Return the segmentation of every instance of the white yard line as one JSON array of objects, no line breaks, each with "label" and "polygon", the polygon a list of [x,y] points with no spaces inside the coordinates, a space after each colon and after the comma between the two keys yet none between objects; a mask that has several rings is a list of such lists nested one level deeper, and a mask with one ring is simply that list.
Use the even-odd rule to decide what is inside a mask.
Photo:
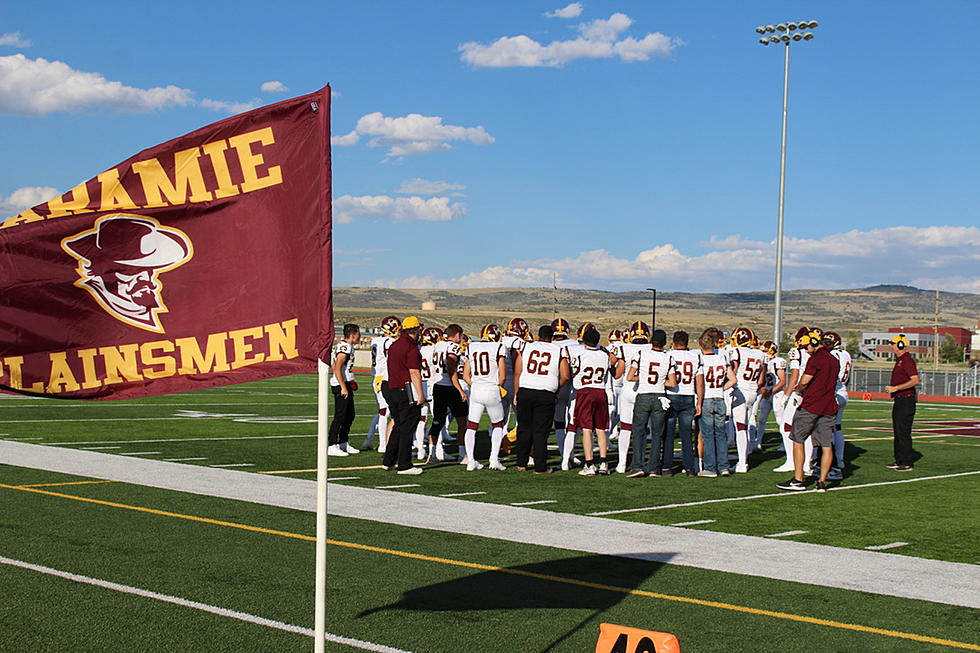
[{"label": "white yard line", "polygon": [[392,489],[410,488],[415,487],[420,487],[420,484],[398,484],[396,485],[376,486],[375,489],[385,490]]},{"label": "white yard line", "polygon": [[175,462],[196,461],[203,461],[209,459],[206,457],[190,457],[188,458],[174,458],[162,459],[166,462]]},{"label": "white yard line", "polygon": [[472,492],[464,492],[458,493],[440,494],[439,497],[451,498],[455,497],[470,496],[485,495],[488,493],[484,491],[476,491]]},{"label": "white yard line", "polygon": [[121,452],[114,455],[129,456],[155,455],[163,454],[159,451],[146,451],[144,452]]},{"label": "white yard line", "polygon": [[[41,566],[0,556],[0,564],[17,567],[79,583],[102,588],[117,592],[168,603],[205,612],[216,615],[287,632],[313,637],[315,633],[310,629],[225,608],[125,585]],[[404,650],[361,640],[325,633],[325,640],[378,653],[409,653]]]},{"label": "white yard line", "polygon": [[339,481],[358,480],[361,478],[359,477],[353,476],[350,476],[346,477],[336,477],[326,479],[329,481]]},{"label": "white yard line", "polygon": [[876,550],[874,551],[896,548],[908,545],[910,543],[904,542],[894,542],[887,544],[864,547],[868,550]]},{"label": "white yard line", "polygon": [[[766,498],[787,497],[804,495],[814,493],[815,489],[802,492],[785,492],[766,494],[751,495],[740,497],[732,497],[691,502],[607,511],[587,513],[588,516],[603,516],[677,508],[720,503],[742,501]],[[959,477],[980,474],[980,470],[961,473],[904,479],[893,481],[833,487],[827,491],[842,491],[923,481]]]},{"label": "white yard line", "polygon": [[703,519],[705,520],[700,520],[685,522],[680,522],[671,524],[671,526],[683,527],[686,526],[702,525],[717,522],[713,519]]},{"label": "white yard line", "polygon": [[156,443],[189,442],[201,442],[247,440],[278,439],[303,438],[315,438],[316,434],[301,434],[299,435],[276,435],[254,436],[234,436],[200,437],[160,439],[111,440],[97,441],[67,442],[59,442],[43,443],[47,446],[70,446],[92,444],[123,444]]},{"label": "white yard line", "polygon": [[214,464],[208,466],[218,468],[231,468],[248,467],[252,467],[255,465],[251,463],[234,463],[230,464]]},{"label": "white yard line", "polygon": [[805,534],[809,531],[801,530],[791,530],[783,532],[770,534],[765,535],[765,537],[770,537],[774,538],[779,537],[787,537]]},{"label": "white yard line", "polygon": [[120,449],[120,446],[97,446],[93,447],[82,447],[82,449],[91,451],[106,450],[111,450]]},{"label": "white yard line", "polygon": [[535,501],[523,502],[518,502],[510,503],[510,505],[515,506],[526,506],[548,504],[557,503],[557,500],[539,500]]}]

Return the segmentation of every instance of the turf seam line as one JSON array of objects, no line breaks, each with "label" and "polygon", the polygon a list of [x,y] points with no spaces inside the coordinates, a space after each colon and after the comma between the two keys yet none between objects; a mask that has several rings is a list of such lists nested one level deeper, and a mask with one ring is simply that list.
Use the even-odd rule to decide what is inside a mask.
[{"label": "turf seam line", "polygon": [[[316,635],[313,629],[293,625],[243,612],[211,605],[183,598],[85,576],[0,556],[0,563],[76,582],[114,591],[173,604],[182,607],[190,608],[216,615],[288,632],[312,637]],[[379,653],[408,653],[407,651],[367,641],[325,633],[325,640]]]},{"label": "turf seam line", "polygon": [[[789,497],[813,494],[815,489],[802,492],[787,492],[768,494],[751,495],[740,497],[730,497],[693,502],[670,504],[665,505],[586,513],[589,516],[602,516],[694,506],[718,503],[740,501],[764,498]],[[967,476],[980,474],[980,470],[974,471],[936,476],[920,477],[891,481],[844,486],[832,487],[827,491],[839,491],[924,481]]]}]

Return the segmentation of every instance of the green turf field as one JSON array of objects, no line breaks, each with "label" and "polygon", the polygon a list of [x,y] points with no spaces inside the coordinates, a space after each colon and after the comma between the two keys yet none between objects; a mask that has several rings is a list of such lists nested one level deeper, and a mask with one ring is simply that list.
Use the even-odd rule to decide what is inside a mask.
[{"label": "green turf field", "polygon": [[[808,649],[833,651],[980,650],[979,611],[961,607],[532,545],[334,517],[330,519],[328,633],[408,651],[592,651],[603,621],[675,633],[685,651],[778,651]],[[313,616],[313,514],[299,511],[0,465],[0,557],[45,569],[1,564],[0,651],[310,651]],[[330,460],[332,483],[367,487],[413,485],[396,491],[503,504],[530,503],[536,509],[759,536],[856,549],[887,546],[886,553],[970,564],[980,563],[976,532],[980,510],[980,407],[921,403],[916,417],[915,448],[922,456],[911,473],[901,474],[883,467],[891,460],[890,403],[851,401],[845,414],[848,472],[838,487],[825,494],[782,494],[773,485],[787,476],[770,471],[783,460],[772,432],[764,451],[750,457],[750,472],[726,478],[584,478],[570,472],[535,477],[509,470],[468,472],[462,466],[444,463],[408,480],[382,471],[376,451]],[[0,438],[312,480],[315,463],[315,376],[293,377],[137,401],[78,403],[5,396],[0,397]],[[370,390],[358,392],[355,433],[364,434],[376,406]],[[485,459],[489,440],[481,432],[477,456]],[[358,648],[329,642],[328,650],[349,651]]]}]

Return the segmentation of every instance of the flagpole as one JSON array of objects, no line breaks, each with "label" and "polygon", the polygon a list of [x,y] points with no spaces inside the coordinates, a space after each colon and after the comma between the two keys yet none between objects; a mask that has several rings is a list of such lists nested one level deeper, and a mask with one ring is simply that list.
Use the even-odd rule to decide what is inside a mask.
[{"label": "flagpole", "polygon": [[326,628],[327,550],[327,492],[328,458],[327,454],[328,442],[328,395],[330,369],[323,361],[318,361],[317,408],[317,466],[316,511],[315,578],[315,634],[314,649],[315,653],[324,653]]}]

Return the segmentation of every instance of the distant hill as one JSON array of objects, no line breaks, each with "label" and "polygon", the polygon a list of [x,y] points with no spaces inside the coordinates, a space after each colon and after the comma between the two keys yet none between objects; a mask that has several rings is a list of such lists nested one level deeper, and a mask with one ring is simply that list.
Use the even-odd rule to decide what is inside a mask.
[{"label": "distant hill", "polygon": [[[552,288],[501,288],[446,290],[426,290],[359,287],[338,287],[333,289],[337,322],[355,321],[365,326],[374,326],[382,316],[416,314],[425,323],[441,326],[458,321],[470,334],[487,322],[505,323],[510,317],[521,316],[534,326],[550,321],[553,315],[554,298]],[[935,310],[935,291],[895,285],[879,285],[861,289],[783,291],[784,330],[791,331],[804,323],[840,332],[885,330],[891,327],[933,326]],[[745,324],[766,337],[771,337],[773,302],[773,292],[717,293],[657,292],[657,326],[668,331],[683,329],[693,333],[713,325],[726,329]],[[651,320],[652,293],[648,291],[618,292],[559,288],[557,292],[558,314],[576,326],[584,321],[592,321],[602,330],[621,328],[638,319]],[[980,318],[980,294],[941,292],[940,297],[940,325],[975,329]],[[421,311],[422,301],[435,301],[436,311]]]}]

